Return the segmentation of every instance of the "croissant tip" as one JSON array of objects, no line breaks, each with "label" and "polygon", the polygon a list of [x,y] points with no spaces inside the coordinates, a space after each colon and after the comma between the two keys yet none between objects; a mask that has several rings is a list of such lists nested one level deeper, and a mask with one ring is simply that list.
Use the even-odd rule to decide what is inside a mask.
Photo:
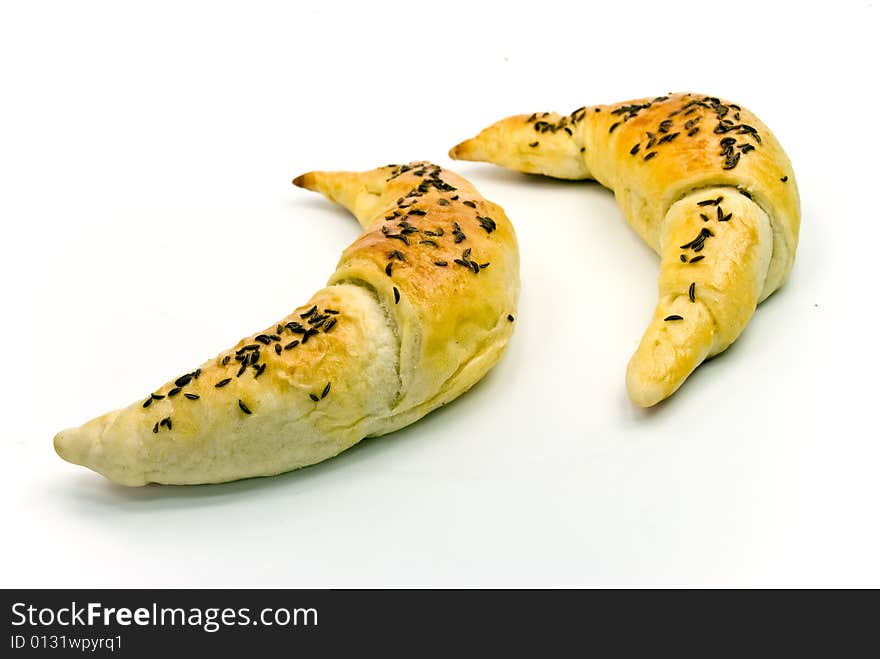
[{"label": "croissant tip", "polygon": [[81,464],[78,448],[78,442],[76,441],[75,434],[72,430],[64,430],[55,435],[53,441],[55,451],[61,458],[68,462],[75,464]]},{"label": "croissant tip", "polygon": [[642,375],[640,368],[636,365],[635,360],[631,360],[627,367],[626,378],[626,387],[629,398],[634,405],[643,408],[653,407],[670,396],[677,387],[673,387],[671,391],[668,383]]},{"label": "croissant tip", "polygon": [[123,463],[102,457],[102,448],[98,440],[96,422],[101,426],[106,422],[102,417],[84,426],[76,428],[69,428],[57,433],[53,440],[54,448],[59,457],[72,464],[86,467],[119,484],[130,487],[145,486],[149,481],[142,470],[135,468],[136,464],[130,461]]},{"label": "croissant tip", "polygon": [[645,408],[649,408],[655,406],[667,397],[665,394],[649,390],[641,390],[635,391],[631,389],[627,392],[632,403],[638,407]]},{"label": "croissant tip", "polygon": [[449,157],[454,160],[470,161],[479,160],[482,155],[479,145],[475,137],[459,143],[449,151]]}]

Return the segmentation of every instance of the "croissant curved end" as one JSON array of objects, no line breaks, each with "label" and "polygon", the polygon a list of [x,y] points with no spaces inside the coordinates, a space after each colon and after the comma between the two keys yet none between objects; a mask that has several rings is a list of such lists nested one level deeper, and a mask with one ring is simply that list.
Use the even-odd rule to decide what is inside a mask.
[{"label": "croissant curved end", "polygon": [[625,381],[628,396],[633,403],[640,407],[652,407],[669,397],[678,390],[693,371],[705,358],[708,350],[686,350],[680,346],[676,349],[662,343],[649,347],[657,335],[656,331],[649,328],[640,346],[627,365]]},{"label": "croissant curved end", "polygon": [[96,418],[79,427],[68,428],[56,434],[53,440],[54,448],[59,457],[72,464],[86,467],[104,475],[117,483],[132,487],[146,485],[149,481],[143,466],[138,463],[137,438],[133,436],[107,433],[120,413],[112,412]]},{"label": "croissant curved end", "polygon": [[312,179],[309,174],[303,174],[296,177],[292,180],[292,184],[298,187],[306,189],[310,189],[313,184]]},{"label": "croissant curved end", "polygon": [[56,434],[53,441],[56,453],[63,459],[68,462],[75,464],[82,464],[82,460],[79,457],[83,447],[81,443],[76,442],[74,434],[72,430],[65,430]]},{"label": "croissant curved end", "polygon": [[472,138],[464,141],[455,146],[449,150],[448,155],[452,160],[473,161],[483,161],[486,159],[479,148],[478,141]]},{"label": "croissant curved end", "polygon": [[654,406],[671,395],[675,391],[663,383],[657,381],[647,382],[636,375],[633,369],[628,368],[626,375],[626,385],[628,397],[633,404],[639,407],[646,408]]}]

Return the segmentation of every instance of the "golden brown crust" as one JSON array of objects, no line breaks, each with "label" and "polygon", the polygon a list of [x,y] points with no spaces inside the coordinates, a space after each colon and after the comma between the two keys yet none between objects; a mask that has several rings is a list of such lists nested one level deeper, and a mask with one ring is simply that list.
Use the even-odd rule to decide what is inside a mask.
[{"label": "golden brown crust", "polygon": [[[499,339],[505,343],[513,327],[506,317],[512,313],[519,292],[518,251],[514,232],[502,208],[484,199],[464,178],[430,163],[420,162],[380,169],[370,175],[384,177],[385,188],[380,196],[373,194],[381,185],[370,177],[348,188],[361,190],[357,196],[337,199],[354,211],[367,230],[344,252],[330,283],[364,282],[377,291],[392,315],[401,343],[400,367],[401,393],[397,413],[406,416],[410,408],[436,397],[438,381],[454,386],[465,355],[496,354]],[[322,191],[328,188],[327,173],[312,173],[305,186]]]},{"label": "golden brown crust", "polygon": [[[793,265],[800,222],[798,192],[790,162],[775,137],[761,121],[745,108],[718,98],[687,93],[580,108],[566,116],[550,113],[512,116],[493,125],[449,151],[452,158],[493,162],[514,169],[570,179],[593,178],[612,189],[627,221],[663,259],[657,311],[626,373],[630,397],[640,405],[651,405],[671,394],[704,358],[724,350],[741,332],[758,303],[782,285]],[[694,318],[673,326],[668,325],[669,305],[687,292],[681,288],[683,278],[712,297],[692,309]],[[697,243],[701,253],[683,254],[680,247],[694,239],[694,226],[713,232]],[[700,205],[723,199],[710,209]],[[710,218],[703,210],[724,213]],[[677,272],[686,265],[687,276]]]},{"label": "golden brown crust", "polygon": [[[783,149],[769,129],[750,111],[736,104],[714,97],[691,94],[674,94],[652,99],[641,99],[600,107],[600,112],[583,113],[592,120],[583,124],[586,164],[595,179],[616,192],[623,212],[646,242],[658,251],[659,228],[669,207],[686,194],[701,188],[729,186],[746,193],[773,219],[774,251],[763,299],[782,284],[793,264],[799,230],[799,198],[793,170]],[[637,196],[618,192],[626,189],[639,191]]]},{"label": "golden brown crust", "polygon": [[519,286],[517,246],[513,230],[501,209],[483,199],[465,179],[426,162],[362,172],[313,172],[297,178],[295,184],[322,192],[350,208],[367,231],[346,250],[327,286],[279,322],[248,337],[195,370],[181,375],[127,407],[56,435],[55,449],[67,460],[89,467],[122,484],[216,482],[283,472],[330,458],[366,436],[380,435],[407,425],[470,388],[497,361],[511,336]]}]

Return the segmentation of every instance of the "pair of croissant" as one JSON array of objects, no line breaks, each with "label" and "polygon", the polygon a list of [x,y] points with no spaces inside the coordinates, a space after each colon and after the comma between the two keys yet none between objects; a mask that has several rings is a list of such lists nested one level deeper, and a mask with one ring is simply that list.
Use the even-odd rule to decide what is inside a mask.
[{"label": "pair of croissant", "polygon": [[[55,449],[65,460],[86,466],[124,485],[209,483],[281,473],[330,458],[366,437],[382,435],[408,425],[471,388],[498,361],[513,332],[519,289],[519,259],[515,233],[502,208],[483,198],[470,183],[454,173],[423,161],[362,172],[313,172],[294,179],[295,185],[320,192],[351,210],[365,232],[345,250],[328,284],[292,313],[207,362],[150,392],[127,408],[112,412],[55,436]],[[790,163],[774,136],[752,113],[735,104],[702,95],[679,94],[579,109],[566,116],[548,112],[508,117],[450,150],[452,159],[492,162],[516,170],[566,179],[593,179],[612,189],[627,221],[661,257],[659,298],[654,315],[627,369],[626,382],[631,400],[650,407],[673,393],[702,361],[726,349],[741,333],[758,304],[783,283],[793,264],[799,228],[799,199]]]}]

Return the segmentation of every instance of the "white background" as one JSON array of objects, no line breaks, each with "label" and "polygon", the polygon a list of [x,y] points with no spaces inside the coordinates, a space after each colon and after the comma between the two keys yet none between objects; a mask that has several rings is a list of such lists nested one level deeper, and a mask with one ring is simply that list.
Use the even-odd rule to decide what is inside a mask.
[{"label": "white background", "polygon": [[[878,243],[877,10],[874,2],[798,3],[507,3],[498,7],[442,1],[395,3],[4,3],[0,16],[0,213],[3,224],[3,327],[0,586],[880,586],[877,396]],[[455,168],[506,208],[520,238],[523,288],[515,336],[501,364],[465,397],[401,432],[362,444],[323,465],[282,476],[218,486],[123,488],[60,460],[52,450],[53,433],[121,405],[282,316],[324,284],[342,249],[360,233],[353,219],[318,196],[290,186],[291,177],[311,169],[358,169],[422,158]],[[594,184],[553,182],[476,164],[449,162],[447,149],[501,116],[657,95],[671,91],[696,91],[725,97],[753,109],[775,132],[794,163],[802,198],[801,244],[790,282],[761,307],[734,348],[697,371],[671,400],[646,413],[627,402],[624,369],[654,308],[658,259],[624,223],[610,193]]]}]

